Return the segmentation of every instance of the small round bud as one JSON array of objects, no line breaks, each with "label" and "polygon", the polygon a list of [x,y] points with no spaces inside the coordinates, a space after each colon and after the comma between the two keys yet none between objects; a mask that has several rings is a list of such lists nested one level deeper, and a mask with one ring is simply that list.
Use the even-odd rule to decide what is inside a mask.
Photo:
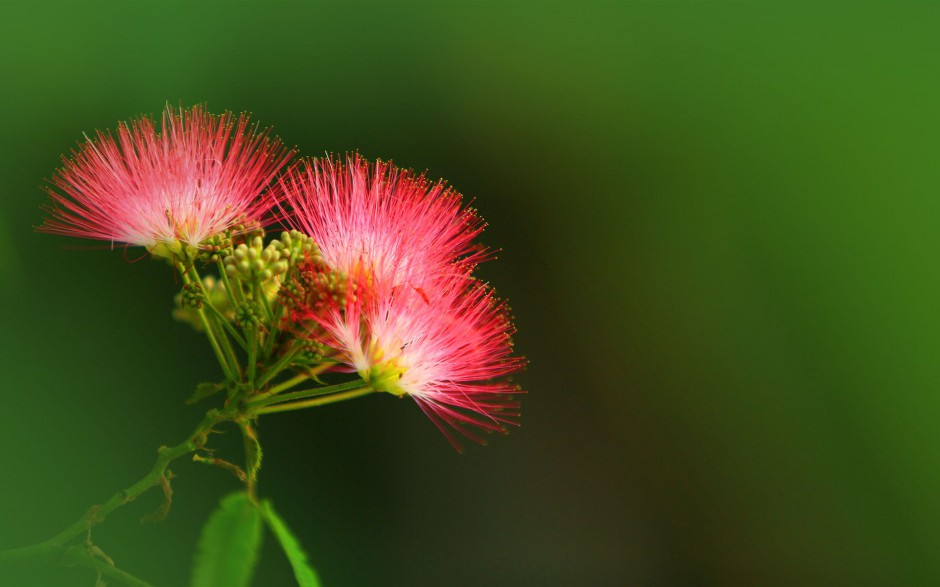
[{"label": "small round bud", "polygon": [[234,321],[239,327],[254,326],[258,326],[262,320],[262,312],[260,308],[256,303],[250,301],[235,307]]}]

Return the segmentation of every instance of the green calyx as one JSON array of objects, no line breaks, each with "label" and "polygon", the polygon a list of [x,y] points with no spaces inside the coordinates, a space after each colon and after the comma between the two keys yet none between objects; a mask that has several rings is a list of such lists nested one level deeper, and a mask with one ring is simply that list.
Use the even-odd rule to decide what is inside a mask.
[{"label": "green calyx", "polygon": [[165,259],[171,263],[182,262],[186,265],[202,253],[199,248],[174,239],[175,240],[159,242],[149,247],[148,250],[153,257]]},{"label": "green calyx", "polygon": [[403,396],[407,394],[407,391],[400,387],[400,381],[404,374],[405,370],[393,362],[387,362],[374,365],[365,373],[360,372],[360,375],[367,384],[373,389],[377,391],[389,393],[398,396]]},{"label": "green calyx", "polygon": [[175,239],[174,241],[160,242],[149,248],[149,252],[154,256],[174,260],[182,252],[183,248],[182,243]]}]

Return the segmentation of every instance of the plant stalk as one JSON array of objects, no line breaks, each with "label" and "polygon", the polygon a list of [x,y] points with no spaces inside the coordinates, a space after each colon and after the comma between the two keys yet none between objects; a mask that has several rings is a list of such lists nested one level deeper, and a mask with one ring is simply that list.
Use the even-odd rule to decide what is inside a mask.
[{"label": "plant stalk", "polygon": [[375,392],[371,387],[365,387],[345,392],[315,398],[304,401],[289,403],[278,404],[260,408],[252,411],[252,415],[260,415],[286,411],[297,410],[306,408],[315,407],[363,396]]}]

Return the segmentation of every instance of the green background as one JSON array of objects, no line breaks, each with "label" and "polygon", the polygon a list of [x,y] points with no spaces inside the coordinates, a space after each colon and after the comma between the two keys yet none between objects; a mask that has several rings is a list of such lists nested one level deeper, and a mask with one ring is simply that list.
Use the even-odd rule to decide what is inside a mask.
[{"label": "green background", "polygon": [[[0,299],[4,305],[0,336],[0,549],[42,541],[148,470],[157,445],[179,442],[203,411],[182,405],[196,382],[219,378],[213,357],[201,337],[168,317],[177,284],[167,267],[129,250],[34,233],[46,197],[39,187],[83,134],[171,103],[249,112],[307,155],[356,150],[445,178],[471,199],[489,222],[484,241],[503,252],[481,271],[512,304],[518,327],[517,349],[529,359],[522,429],[459,457],[413,404],[377,396],[319,410],[270,416],[261,422],[266,455],[260,488],[295,529],[328,586],[885,585],[940,584],[940,362],[940,237],[940,7],[928,4],[559,3],[289,4],[268,3],[52,4],[35,2],[0,6]],[[160,585],[185,585],[198,529],[221,495],[238,484],[223,472],[186,462],[174,466],[176,498],[168,521],[141,527],[137,519],[159,505],[157,491],[118,511],[95,530],[95,540],[122,568]],[[93,585],[94,575],[82,568],[0,569],[1,585]],[[290,585],[290,568],[269,539],[256,585]]]}]

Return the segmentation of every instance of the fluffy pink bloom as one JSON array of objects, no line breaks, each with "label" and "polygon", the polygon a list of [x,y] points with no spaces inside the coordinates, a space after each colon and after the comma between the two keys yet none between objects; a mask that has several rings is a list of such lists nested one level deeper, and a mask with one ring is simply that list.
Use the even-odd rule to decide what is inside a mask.
[{"label": "fluffy pink bloom", "polygon": [[457,449],[461,448],[453,429],[478,443],[485,443],[479,432],[506,431],[505,424],[518,425],[519,403],[512,396],[523,392],[503,378],[522,367],[525,361],[512,355],[511,336],[514,332],[505,304],[495,299],[489,288],[459,273],[438,281],[433,296],[428,296],[412,286],[390,284],[360,273],[349,281],[357,284],[357,295],[346,297],[345,303],[304,307],[301,319],[314,321],[321,327],[308,331],[317,341],[337,349],[337,358],[357,373],[376,390],[413,398]]},{"label": "fluffy pink bloom", "polygon": [[250,126],[245,114],[235,119],[231,112],[214,117],[196,105],[190,110],[165,109],[160,127],[146,116],[119,125],[116,138],[100,131],[74,151],[70,159],[63,157],[64,167],[57,171],[48,190],[53,199],[49,218],[40,229],[47,232],[153,247],[159,244],[185,244],[196,247],[205,240],[244,220],[259,220],[274,202],[271,198],[259,198],[261,193],[292,155],[277,139],[270,139],[267,132]]},{"label": "fluffy pink bloom", "polygon": [[485,226],[473,209],[461,207],[461,196],[442,182],[431,183],[425,177],[380,161],[372,164],[353,154],[343,162],[332,159],[306,161],[283,178],[280,185],[284,202],[293,208],[293,214],[286,214],[285,221],[292,227],[313,237],[329,267],[349,274],[365,268],[380,281],[398,284],[408,280],[416,287],[423,288],[443,273],[453,272],[457,260],[463,265],[471,266],[485,257],[484,249],[472,242]]},{"label": "fluffy pink bloom", "polygon": [[[486,252],[472,242],[484,225],[472,210],[461,207],[460,196],[451,190],[385,163],[368,163],[353,155],[343,163],[332,160],[306,162],[281,180],[282,201],[294,208],[285,221],[314,238],[324,261],[309,264],[300,272],[306,294],[293,316],[301,324],[314,324],[303,333],[335,351],[335,358],[377,390],[413,398],[457,449],[461,448],[454,431],[482,443],[481,432],[504,431],[507,424],[518,424],[519,404],[511,395],[522,393],[504,377],[521,368],[524,360],[512,356],[511,336],[514,331],[505,305],[496,300],[491,291],[468,275]],[[318,284],[330,283],[324,276],[338,270],[345,280],[343,296],[335,296],[335,290],[317,292]]]}]

